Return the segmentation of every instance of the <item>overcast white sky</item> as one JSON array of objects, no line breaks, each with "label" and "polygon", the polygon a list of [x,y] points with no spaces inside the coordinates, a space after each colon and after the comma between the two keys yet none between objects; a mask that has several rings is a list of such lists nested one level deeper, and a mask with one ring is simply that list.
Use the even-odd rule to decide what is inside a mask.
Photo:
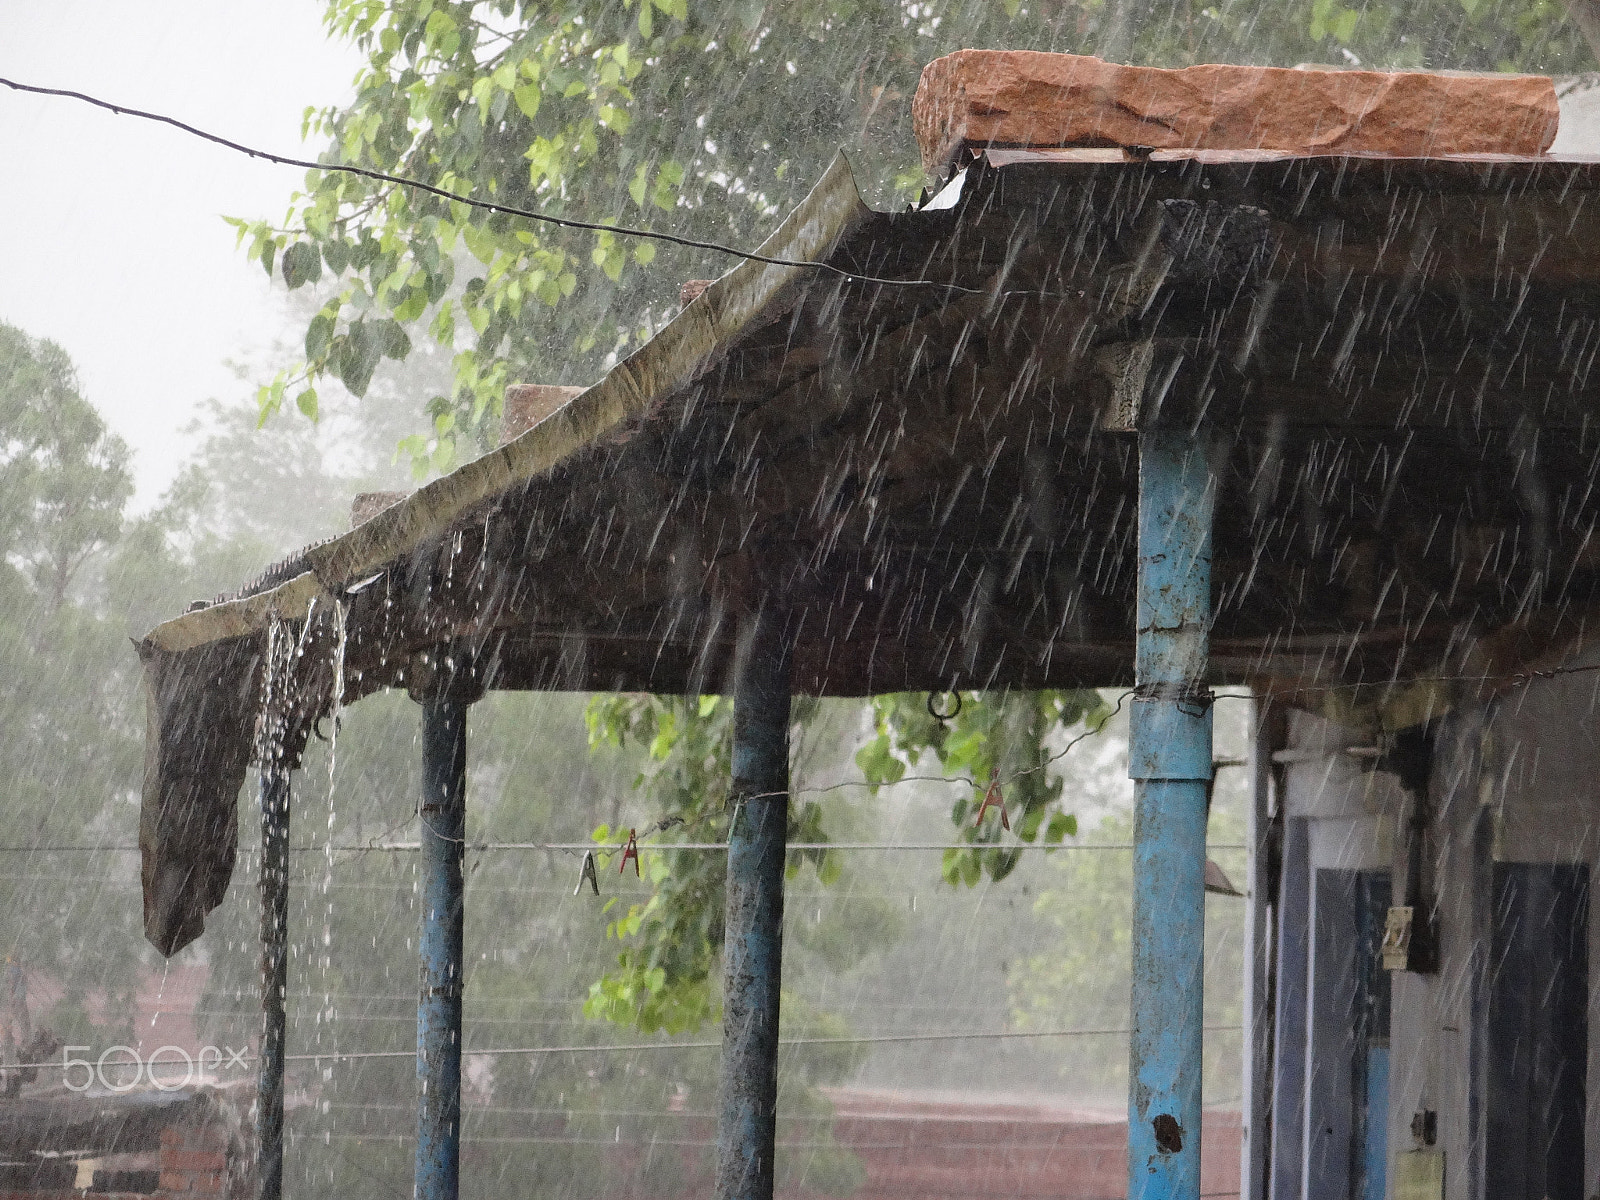
[{"label": "overcast white sky", "polygon": [[[73,100],[27,96],[0,87],[0,320],[63,344],[78,365],[86,395],[135,449],[139,508],[154,501],[181,464],[189,447],[179,433],[205,397],[248,392],[223,361],[264,350],[286,326],[280,288],[276,300],[259,266],[247,263],[219,214],[280,218],[303,172],[257,162],[150,122],[100,112]],[[347,101],[360,59],[355,50],[324,37],[317,0],[0,0],[0,77],[75,90],[170,115],[243,143],[298,154],[303,109]]]}]

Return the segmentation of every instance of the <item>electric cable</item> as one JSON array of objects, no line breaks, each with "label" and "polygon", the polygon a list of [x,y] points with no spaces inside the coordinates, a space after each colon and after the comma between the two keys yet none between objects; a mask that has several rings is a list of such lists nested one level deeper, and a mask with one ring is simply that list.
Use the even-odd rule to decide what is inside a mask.
[{"label": "electric cable", "polygon": [[[778,1038],[778,1046],[841,1045],[860,1045],[1129,1035],[1133,1031],[1125,1027],[1030,1031],[979,1031]],[[528,1056],[595,1053],[623,1053],[722,1048],[721,1039],[686,1042],[667,1041],[582,1045],[482,1048],[462,1046],[462,1056]],[[403,1050],[310,1052],[284,1055],[285,1062],[328,1063],[346,1061],[405,1058],[417,1059],[417,1048]],[[63,1069],[78,1062],[53,1061],[8,1065],[6,1069]],[[260,1057],[252,1052],[229,1055],[228,1065],[257,1063]],[[1205,1032],[1237,1032],[1243,1028],[1238,1024],[1208,1024],[1201,1027]],[[108,1064],[112,1069],[133,1067],[133,1062]]]},{"label": "electric cable", "polygon": [[82,92],[23,83],[0,76],[0,84],[18,92],[76,100],[110,112],[164,124],[218,146],[279,165],[317,171],[344,173],[417,190],[494,214],[500,214],[560,227],[668,243],[695,249],[709,250],[768,265],[824,271],[851,282],[904,287],[936,288],[968,294],[981,294],[984,289],[927,279],[892,279],[856,273],[825,263],[763,255],[718,242],[623,225],[569,218],[501,203],[480,200],[423,181],[365,167],[300,159],[252,147],[204,130],[173,117],[118,104]]}]

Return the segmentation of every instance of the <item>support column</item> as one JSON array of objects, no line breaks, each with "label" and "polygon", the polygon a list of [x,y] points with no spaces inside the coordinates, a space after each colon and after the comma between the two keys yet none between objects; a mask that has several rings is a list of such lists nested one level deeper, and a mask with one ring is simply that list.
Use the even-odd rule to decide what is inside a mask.
[{"label": "support column", "polygon": [[1130,717],[1130,775],[1135,781],[1132,953],[1132,1022],[1129,1118],[1129,1200],[1197,1200],[1200,1180],[1204,870],[1208,788],[1212,773],[1212,719],[1210,693],[1204,688],[1210,615],[1210,567],[1213,484],[1204,443],[1190,430],[1154,428],[1139,434],[1139,567],[1136,628],[1136,695]]},{"label": "support column", "polygon": [[417,1046],[418,1118],[414,1194],[417,1200],[457,1200],[459,1185],[461,1037],[462,1026],[466,721],[468,702],[454,695],[432,695],[422,698],[423,782],[420,811],[421,871],[421,969]]},{"label": "support column", "polygon": [[[1270,1104],[1273,1116],[1268,1177],[1268,1200],[1301,1200],[1305,1157],[1306,1079],[1311,945],[1311,901],[1310,818],[1285,816],[1281,867],[1276,908],[1276,987],[1274,1029],[1274,1071]],[[1288,805],[1286,792],[1280,803]]]},{"label": "support column", "polygon": [[1272,1093],[1274,1066],[1277,945],[1274,938],[1283,824],[1282,797],[1275,778],[1281,767],[1273,761],[1274,752],[1283,747],[1286,729],[1285,706],[1268,695],[1255,700],[1250,751],[1251,802],[1247,838],[1250,847],[1248,896],[1246,902],[1246,952],[1244,956],[1244,1080],[1241,1179],[1243,1200],[1267,1200],[1273,1121]]},{"label": "support column", "polygon": [[724,968],[724,1020],[715,1196],[719,1200],[770,1200],[773,1195],[782,914],[788,813],[791,650],[782,613],[768,609],[742,618],[732,748],[734,818],[729,837],[726,890]]},{"label": "support column", "polygon": [[259,881],[260,905],[262,1031],[259,1045],[258,1088],[256,1115],[258,1200],[280,1200],[282,1187],[284,1117],[285,1009],[287,953],[287,885],[292,773],[280,746],[263,750],[260,772],[261,851]]}]

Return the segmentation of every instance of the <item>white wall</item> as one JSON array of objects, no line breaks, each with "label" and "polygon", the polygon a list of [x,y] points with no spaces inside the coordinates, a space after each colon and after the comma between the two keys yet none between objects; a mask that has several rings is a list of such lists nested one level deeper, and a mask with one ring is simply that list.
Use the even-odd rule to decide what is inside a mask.
[{"label": "white wall", "polygon": [[[1600,883],[1600,675],[1598,671],[1534,679],[1502,697],[1487,720],[1481,793],[1494,821],[1495,857],[1498,861],[1536,863],[1588,863],[1591,871],[1591,888]],[[1585,1093],[1589,1098],[1585,1135],[1586,1190],[1590,1195],[1600,1191],[1600,924],[1592,891],[1589,942],[1589,1058]],[[1600,666],[1600,652],[1576,658],[1569,665]],[[1595,90],[1597,130],[1600,126],[1600,91]]]},{"label": "white wall", "polygon": [[[1441,966],[1437,974],[1394,973],[1388,1127],[1390,1156],[1412,1149],[1411,1114],[1425,1110],[1436,1111],[1449,1200],[1486,1200],[1472,1191],[1481,1171],[1477,1105],[1482,1086],[1474,1087],[1473,1023],[1486,1012],[1485,974],[1492,862],[1587,863],[1600,886],[1600,670],[1533,679],[1487,705],[1454,712],[1436,725],[1429,798],[1435,813],[1424,847],[1424,888],[1439,901]],[[1344,752],[1362,737],[1309,714],[1295,713],[1288,724],[1286,813],[1309,820],[1311,868],[1390,869],[1397,904],[1406,893],[1408,865],[1402,828],[1409,817],[1407,797],[1392,775],[1363,769],[1370,760]],[[1590,916],[1590,990],[1589,1109],[1585,1141],[1587,1190],[1600,1193],[1600,921]],[[1600,665],[1599,652],[1567,665]],[[1309,887],[1310,879],[1284,879],[1284,887]],[[1314,1183],[1306,1179],[1300,1194],[1314,1196]]]}]

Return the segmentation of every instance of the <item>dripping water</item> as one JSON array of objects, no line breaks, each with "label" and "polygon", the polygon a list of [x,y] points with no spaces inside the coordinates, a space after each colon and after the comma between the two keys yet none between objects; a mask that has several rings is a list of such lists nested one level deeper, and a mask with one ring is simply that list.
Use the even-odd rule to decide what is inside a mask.
[{"label": "dripping water", "polygon": [[[332,935],[334,916],[333,880],[336,807],[337,752],[345,681],[345,660],[347,645],[347,606],[336,599],[333,609],[332,692],[328,722],[329,732],[327,798],[327,820],[324,840],[323,875],[321,883],[322,917],[320,966],[323,980],[323,994],[317,1022],[317,1041],[321,1043],[323,1030],[327,1029],[330,1053],[338,1053],[336,1011],[333,994]],[[332,1065],[322,1068],[322,1083],[329,1093],[335,1089]],[[330,1097],[324,1098],[323,1107],[332,1121]],[[325,1142],[331,1133],[331,1125],[324,1130]]]}]

